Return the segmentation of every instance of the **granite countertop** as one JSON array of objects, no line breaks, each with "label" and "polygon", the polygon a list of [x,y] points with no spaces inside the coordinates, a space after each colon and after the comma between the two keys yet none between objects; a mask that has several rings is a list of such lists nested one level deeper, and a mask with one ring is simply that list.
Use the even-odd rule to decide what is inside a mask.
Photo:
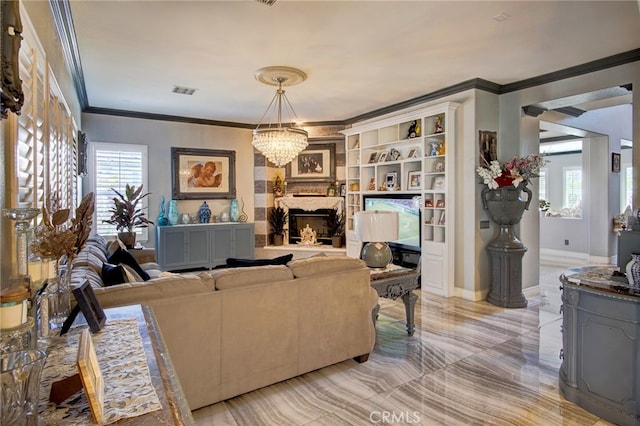
[{"label": "granite countertop", "polygon": [[613,293],[626,295],[640,298],[640,288],[630,286],[625,275],[619,272],[619,268],[612,266],[589,266],[587,267],[581,267],[571,268],[565,271],[560,277],[561,282],[583,286],[594,289]]}]

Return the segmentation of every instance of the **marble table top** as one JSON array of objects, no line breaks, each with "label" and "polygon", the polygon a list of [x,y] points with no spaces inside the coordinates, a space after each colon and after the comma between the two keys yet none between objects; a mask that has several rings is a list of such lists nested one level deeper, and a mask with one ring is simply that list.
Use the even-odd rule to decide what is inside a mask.
[{"label": "marble table top", "polygon": [[627,295],[640,298],[640,288],[636,287],[631,287],[625,275],[620,273],[618,268],[613,266],[589,266],[587,267],[581,267],[571,268],[565,271],[560,277],[560,281],[604,291],[614,293]]}]

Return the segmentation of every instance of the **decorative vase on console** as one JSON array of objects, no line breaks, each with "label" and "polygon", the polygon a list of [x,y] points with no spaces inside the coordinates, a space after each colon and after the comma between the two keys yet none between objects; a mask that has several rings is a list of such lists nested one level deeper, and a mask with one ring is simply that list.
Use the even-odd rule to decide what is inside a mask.
[{"label": "decorative vase on console", "polygon": [[177,201],[175,200],[170,200],[169,205],[168,219],[170,225],[177,225],[179,222],[179,214],[178,210]]},{"label": "decorative vase on console", "polygon": [[231,200],[230,209],[230,213],[229,214],[231,223],[232,222],[238,222],[240,214],[239,215],[238,201],[237,199],[232,199],[234,200]]},{"label": "decorative vase on console", "polygon": [[640,253],[631,253],[631,261],[627,263],[625,270],[626,274],[630,287],[635,288],[640,288]]},{"label": "decorative vase on console", "polygon": [[204,201],[202,205],[200,207],[198,213],[198,218],[200,223],[209,223],[211,216],[211,211],[206,201]]},{"label": "decorative vase on console", "polygon": [[157,222],[158,226],[165,226],[169,225],[169,221],[166,215],[165,206],[165,198],[163,195],[162,198],[160,209],[160,213],[157,219]]}]

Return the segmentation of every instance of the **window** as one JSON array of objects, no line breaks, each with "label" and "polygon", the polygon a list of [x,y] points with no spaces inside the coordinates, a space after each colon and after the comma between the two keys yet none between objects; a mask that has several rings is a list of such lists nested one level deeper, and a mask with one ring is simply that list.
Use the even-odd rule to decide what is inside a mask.
[{"label": "window", "polygon": [[563,208],[575,208],[580,205],[582,196],[582,168],[564,168],[564,184],[563,191],[564,198]]},{"label": "window", "polygon": [[[113,204],[113,197],[117,195],[112,191],[112,187],[124,195],[126,184],[137,186],[144,185],[145,191],[147,187],[147,145],[135,145],[95,142],[90,144],[90,153],[89,157],[92,182],[92,190],[95,194],[96,204],[95,208],[96,212],[94,228],[98,234],[105,236],[117,235],[115,226],[103,222],[111,217],[109,211]],[[137,240],[147,241],[148,237],[147,228],[136,228]],[[146,203],[142,207],[146,213],[148,207]]]},{"label": "window", "polygon": [[546,187],[546,179],[547,169],[545,168],[541,168],[539,174],[539,200],[547,200]]},{"label": "window", "polygon": [[623,175],[621,181],[621,207],[620,211],[623,213],[627,206],[632,206],[633,180],[633,168],[631,164],[623,164],[622,169]]}]

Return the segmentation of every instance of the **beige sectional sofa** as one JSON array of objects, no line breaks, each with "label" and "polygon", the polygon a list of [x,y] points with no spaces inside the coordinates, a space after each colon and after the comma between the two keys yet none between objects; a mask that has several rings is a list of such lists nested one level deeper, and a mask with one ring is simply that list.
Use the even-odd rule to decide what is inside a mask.
[{"label": "beige sectional sofa", "polygon": [[[104,308],[134,304],[147,304],[152,307],[189,404],[192,410],[329,365],[351,359],[365,362],[375,343],[375,331],[371,313],[377,303],[377,293],[370,287],[368,270],[362,261],[353,258],[332,256],[294,260],[285,265],[222,269],[194,274],[163,274],[147,281],[104,287],[92,285],[99,301]],[[90,262],[79,260],[72,277],[77,284],[99,268],[81,264]],[[141,266],[153,272],[154,264]]]}]

